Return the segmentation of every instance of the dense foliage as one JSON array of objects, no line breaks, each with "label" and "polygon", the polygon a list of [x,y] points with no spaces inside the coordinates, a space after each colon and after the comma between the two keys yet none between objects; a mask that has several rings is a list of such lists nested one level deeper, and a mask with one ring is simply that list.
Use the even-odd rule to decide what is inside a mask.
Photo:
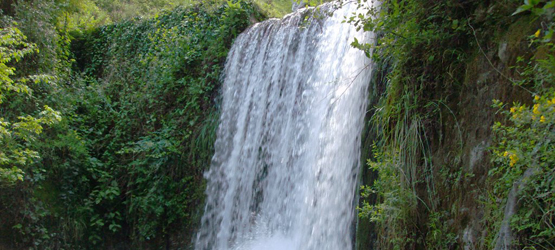
[{"label": "dense foliage", "polygon": [[[11,117],[0,117],[0,144],[3,149],[0,153],[0,185],[12,185],[17,181],[23,181],[23,172],[21,168],[30,165],[38,156],[38,152],[32,149],[30,144],[42,133],[43,125],[50,125],[60,120],[59,113],[46,106],[44,111],[40,113],[38,118],[28,115],[23,115],[11,114]],[[13,95],[23,94],[28,97],[32,96],[32,89],[27,85],[31,82],[37,83],[48,80],[44,77],[36,76],[26,76],[16,79],[12,79],[16,73],[16,69],[12,64],[19,61],[25,56],[36,52],[36,45],[25,42],[26,38],[17,27],[13,27],[14,22],[0,30],[0,74],[0,104],[6,101],[9,102]],[[17,117],[17,121],[9,122]]]},{"label": "dense foliage", "polygon": [[3,16],[3,28],[1,32],[1,91],[2,99],[0,172],[2,179],[0,187],[0,248],[35,249],[86,249],[119,248],[131,249],[186,248],[190,242],[202,208],[204,187],[202,174],[208,165],[212,154],[218,115],[217,92],[225,58],[234,38],[254,20],[262,18],[253,4],[242,1],[208,1],[160,13],[148,19],[128,19],[113,23],[92,18],[102,16],[96,12],[111,9],[101,4],[126,5],[117,1],[44,1],[30,2],[22,1],[13,5],[12,16]]},{"label": "dense foliage", "polygon": [[[528,61],[522,57],[518,58],[519,62],[527,62],[518,68],[522,79],[516,84],[534,93],[533,101],[529,105],[516,102],[512,104],[509,110],[505,110],[503,102],[495,101],[494,105],[500,110],[508,121],[495,123],[493,129],[495,136],[495,143],[492,149],[494,166],[489,172],[490,182],[494,186],[488,203],[492,217],[488,221],[493,229],[498,230],[502,225],[502,220],[506,219],[517,236],[516,246],[523,249],[550,249],[555,248],[555,132],[555,47],[552,41],[555,25],[554,17],[555,1],[550,1],[544,4],[539,1],[528,1],[517,9],[516,14],[523,12],[548,21],[530,37],[531,44],[538,52]],[[510,196],[511,191],[517,195],[519,200],[516,214],[509,218],[502,218],[503,215],[497,205],[496,199],[506,200]]]},{"label": "dense foliage", "polygon": [[[87,0],[7,1],[2,2],[0,43],[0,249],[163,249],[188,247],[202,209],[204,185],[202,173],[208,167],[214,144],[218,113],[218,88],[225,58],[234,38],[254,20],[270,16],[281,16],[290,10],[292,0],[225,1],[221,0],[131,0],[121,1]],[[367,163],[379,178],[362,188],[361,218],[373,223],[377,249],[459,249],[465,247],[487,249],[496,247],[504,221],[509,221],[516,249],[555,249],[555,177],[554,169],[555,51],[553,43],[555,2],[544,0],[463,1],[385,0],[377,7],[364,0],[359,0],[359,12],[347,21],[366,31],[378,32],[379,37],[375,44],[362,44],[355,40],[353,45],[373,55],[380,76],[385,76],[385,91],[373,112],[372,125],[380,136],[373,147],[373,156]],[[512,198],[517,201],[513,215],[505,211]],[[488,133],[474,126],[485,121]],[[296,3],[317,4],[320,0],[300,1]],[[486,97],[489,110],[479,105]]]},{"label": "dense foliage", "polygon": [[[364,202],[359,215],[373,221],[378,232],[377,244],[379,249],[445,249],[457,244],[454,226],[441,223],[450,217],[451,205],[447,199],[441,200],[441,195],[449,193],[447,190],[452,189],[451,184],[446,178],[456,175],[456,170],[435,166],[432,160],[432,146],[442,135],[437,133],[442,126],[442,115],[452,116],[446,96],[455,94],[461,87],[464,76],[463,66],[474,43],[469,23],[478,22],[464,11],[478,8],[475,2],[456,3],[452,1],[384,1],[380,7],[368,7],[365,1],[360,1],[358,8],[364,10],[363,14],[351,17],[348,21],[365,30],[377,32],[381,36],[376,44],[359,44],[356,40],[353,45],[365,50],[375,49],[374,61],[387,66],[387,88],[372,120],[379,129],[380,139],[375,147],[375,157],[369,161],[369,165],[379,176],[372,185],[363,187],[363,197],[375,193],[379,196],[377,204]],[[454,155],[454,164],[460,164],[459,156]]]},{"label": "dense foliage", "polygon": [[[553,202],[554,186],[552,109],[554,61],[553,38],[553,1],[498,1],[461,1],[391,0],[382,2],[380,7],[373,7],[366,1],[358,1],[361,13],[346,20],[365,30],[377,32],[380,37],[375,44],[362,44],[355,40],[353,45],[367,51],[375,48],[374,59],[386,74],[386,89],[373,117],[373,124],[377,126],[380,137],[374,148],[374,157],[368,161],[371,168],[378,176],[372,184],[362,187],[362,197],[377,196],[377,202],[363,200],[359,215],[373,222],[378,235],[376,244],[378,249],[459,249],[464,247],[490,249],[495,247],[510,191],[514,184],[521,181],[527,169],[536,171],[526,178],[518,195],[518,213],[511,218],[511,230],[515,236],[514,247],[530,249],[553,249]],[[482,97],[529,102],[535,94],[533,105],[517,104],[511,109],[503,112],[509,119],[486,109],[473,110],[480,106]],[[490,145],[491,133],[481,131],[474,122],[487,122],[495,118],[499,120],[493,127],[494,138]],[[484,151],[489,143],[492,163],[482,159],[490,156]],[[500,101],[496,101],[498,107],[504,106]],[[482,96],[470,96],[476,92]]]}]

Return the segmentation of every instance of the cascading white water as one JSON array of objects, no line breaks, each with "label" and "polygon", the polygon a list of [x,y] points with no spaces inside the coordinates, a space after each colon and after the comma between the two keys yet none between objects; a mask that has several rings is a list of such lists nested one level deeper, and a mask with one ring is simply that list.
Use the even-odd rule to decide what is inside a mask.
[{"label": "cascading white water", "polygon": [[349,46],[355,37],[365,42],[372,38],[370,34],[358,32],[351,25],[342,23],[344,16],[351,15],[353,7],[346,6],[333,12],[331,17],[324,15],[333,10],[332,4],[327,4],[315,10],[302,10],[287,16],[283,20],[273,19],[254,25],[237,38],[228,56],[222,93],[223,97],[221,121],[217,134],[216,149],[210,169],[207,173],[207,204],[195,245],[197,250],[346,250],[353,248],[352,238],[355,196],[360,152],[359,147],[367,96],[367,86],[371,77],[370,62],[363,52]]}]

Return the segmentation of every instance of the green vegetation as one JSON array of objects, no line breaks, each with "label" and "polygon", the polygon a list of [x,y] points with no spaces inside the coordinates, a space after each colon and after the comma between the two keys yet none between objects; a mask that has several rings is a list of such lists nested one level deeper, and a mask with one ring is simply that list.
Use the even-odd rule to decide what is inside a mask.
[{"label": "green vegetation", "polygon": [[[234,38],[254,21],[270,17],[281,17],[291,10],[291,0],[202,0],[125,0],[72,0],[20,1],[2,1],[0,40],[0,243],[0,249],[188,249],[202,209],[204,188],[203,171],[209,166],[218,122],[218,91],[224,61]],[[497,244],[504,221],[509,221],[515,247],[523,249],[555,249],[555,175],[554,171],[555,49],[553,43],[555,2],[546,0],[457,1],[409,0],[384,0],[379,8],[367,6],[368,0],[359,0],[359,14],[346,20],[364,30],[376,32],[379,38],[375,44],[364,44],[355,40],[354,46],[372,53],[385,88],[373,114],[367,135],[378,134],[376,142],[366,138],[364,148],[373,153],[367,163],[377,177],[362,187],[363,201],[359,209],[360,217],[370,225],[364,228],[375,233],[377,249],[492,249]],[[504,210],[512,199],[516,202],[514,215]],[[315,0],[307,2],[310,6],[324,1]]]},{"label": "green vegetation", "polygon": [[[204,197],[204,180],[202,174],[209,164],[213,151],[218,115],[216,100],[225,58],[234,38],[254,20],[264,19],[257,6],[245,1],[205,1],[167,11],[161,10],[186,3],[178,1],[19,1],[6,11],[1,20],[0,45],[1,94],[0,113],[0,193],[0,248],[17,249],[97,249],[112,248],[137,249],[188,248],[200,216]],[[143,15],[151,18],[136,18]]]},{"label": "green vegetation", "polygon": [[[366,15],[353,16],[349,21],[363,29],[382,34],[377,44],[360,44],[356,39],[353,45],[363,50],[377,49],[373,59],[380,64],[388,65],[386,90],[376,110],[372,121],[379,129],[380,139],[375,147],[375,157],[369,161],[370,168],[378,173],[378,178],[372,185],[363,187],[363,198],[375,192],[378,196],[378,204],[363,203],[359,215],[374,222],[378,235],[377,244],[379,249],[409,249],[413,248],[434,249],[444,249],[457,244],[453,226],[441,223],[451,217],[449,209],[451,204],[442,204],[439,198],[441,190],[452,189],[451,184],[441,176],[440,171],[450,171],[437,165],[432,159],[432,150],[441,134],[433,134],[451,114],[450,106],[445,97],[454,93],[460,88],[464,73],[463,68],[469,47],[473,45],[467,24],[468,18],[460,7],[449,1],[441,1],[432,3],[428,1],[383,1],[381,8],[366,7],[365,2],[361,2],[359,8],[365,10]],[[456,164],[460,164],[460,152],[451,159]]]},{"label": "green vegetation", "polygon": [[[531,177],[525,179],[522,191],[518,193],[518,213],[511,218],[511,229],[515,237],[514,247],[528,249],[553,249],[553,197],[555,190],[553,159],[553,131],[552,108],[555,65],[553,43],[553,1],[507,1],[490,2],[476,1],[464,1],[384,0],[380,7],[368,7],[367,1],[358,1],[361,13],[346,20],[364,30],[377,32],[380,36],[376,44],[362,44],[355,40],[353,45],[365,51],[376,49],[373,58],[382,69],[377,75],[387,74],[385,90],[371,122],[378,128],[379,139],[374,146],[374,155],[367,164],[379,177],[362,187],[362,198],[375,196],[377,201],[363,199],[359,212],[360,217],[370,221],[377,234],[376,249],[460,249],[464,246],[481,249],[493,249],[495,245],[511,187],[529,168],[535,171]],[[534,95],[534,105],[517,104],[509,111],[501,111],[498,115],[490,107],[492,99],[520,100],[528,104]],[[493,128],[483,126],[496,120]],[[504,108],[503,102],[496,101],[498,108]],[[491,147],[492,156],[487,153],[487,144]]]},{"label": "green vegetation", "polygon": [[531,37],[531,44],[541,53],[536,53],[529,61],[520,56],[517,60],[525,65],[517,68],[522,78],[517,84],[522,87],[531,89],[536,93],[530,106],[516,102],[509,110],[505,110],[502,102],[496,100],[495,105],[501,112],[507,121],[503,123],[497,121],[493,127],[495,135],[495,143],[492,148],[493,167],[489,172],[490,183],[493,187],[488,204],[488,211],[492,217],[488,221],[491,228],[498,230],[504,215],[502,210],[496,207],[496,199],[507,200],[514,187],[518,188],[519,203],[516,213],[510,217],[510,226],[517,236],[515,245],[519,248],[526,249],[550,249],[555,248],[555,230],[553,216],[555,212],[555,146],[553,142],[555,135],[553,128],[555,124],[555,48],[552,41],[555,25],[553,14],[555,7],[555,0],[540,5],[540,1],[528,1],[517,9],[514,15],[524,12],[529,12],[541,19],[550,20],[546,26],[537,30]]},{"label": "green vegetation", "polygon": [[[61,120],[59,113],[44,105],[44,111],[40,112],[38,118],[28,115],[22,115],[17,117],[17,121],[10,123],[13,117],[0,117],[0,144],[3,149],[0,153],[0,185],[12,185],[18,181],[23,181],[24,172],[20,169],[30,165],[39,157],[38,151],[33,150],[31,144],[43,130],[43,125],[51,125]],[[24,76],[17,79],[11,79],[16,73],[16,68],[10,65],[17,62],[27,55],[37,52],[36,45],[25,42],[26,37],[22,34],[20,30],[12,26],[6,26],[0,32],[0,69],[0,104],[11,101],[10,99],[19,94],[32,98],[32,89],[27,85],[33,83],[38,84],[49,81],[47,76]]]},{"label": "green vegetation", "polygon": [[290,13],[292,9],[292,1],[290,0],[254,0],[254,4],[255,3],[259,6],[260,6],[264,13],[266,15],[270,17],[281,17],[288,13]]},{"label": "green vegetation", "polygon": [[[494,168],[490,170],[489,174],[493,187],[493,191],[489,202],[492,218],[487,218],[493,229],[499,230],[503,216],[503,210],[496,207],[496,199],[507,199],[514,183],[519,183],[520,206],[516,215],[511,218],[511,226],[518,236],[518,247],[524,249],[550,249],[555,247],[555,233],[552,216],[555,212],[555,179],[554,175],[555,147],[552,142],[555,138],[555,133],[552,128],[555,123],[555,96],[550,88],[552,93],[545,93],[542,97],[536,96],[533,107],[517,104],[508,111],[502,111],[508,118],[510,122],[507,126],[499,122],[494,125],[493,129],[496,135],[496,143],[493,149]],[[525,175],[528,170],[532,172]]]}]

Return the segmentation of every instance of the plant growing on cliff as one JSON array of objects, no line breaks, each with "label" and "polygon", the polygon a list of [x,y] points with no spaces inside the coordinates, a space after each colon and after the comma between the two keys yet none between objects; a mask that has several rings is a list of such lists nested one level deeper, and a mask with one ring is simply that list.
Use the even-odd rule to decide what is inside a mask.
[{"label": "plant growing on cliff", "polygon": [[382,1],[380,5],[371,5],[372,1],[360,0],[358,13],[345,20],[362,30],[375,32],[379,37],[375,43],[365,44],[355,40],[352,45],[372,55],[375,62],[387,66],[386,90],[376,110],[373,120],[375,126],[379,127],[381,139],[379,157],[369,165],[379,175],[372,190],[377,193],[378,201],[374,206],[366,204],[361,210],[362,215],[370,215],[379,229],[377,247],[381,249],[401,249],[414,248],[441,249],[453,247],[458,243],[453,228],[439,222],[450,219],[451,204],[446,208],[439,196],[443,189],[452,188],[452,184],[440,176],[439,171],[456,171],[458,156],[453,157],[453,167],[434,165],[431,156],[433,143],[442,137],[442,114],[453,115],[446,97],[456,92],[461,86],[460,79],[464,78],[463,64],[467,58],[465,51],[472,46],[469,29],[466,25],[469,19],[464,10],[474,8],[473,3],[456,3],[451,1],[399,0]]},{"label": "plant growing on cliff", "polygon": [[[493,149],[494,168],[489,171],[489,175],[494,186],[494,194],[498,199],[506,200],[513,185],[520,185],[518,212],[511,219],[511,226],[518,237],[520,248],[529,249],[550,249],[555,247],[555,140],[555,94],[551,89],[550,93],[534,97],[534,104],[530,106],[515,104],[507,111],[501,111],[509,120],[509,124],[504,125],[498,121],[492,128],[496,136],[496,143]],[[502,107],[502,102],[496,102],[497,107]],[[504,211],[498,211],[501,215]],[[531,173],[526,175],[527,170]]]},{"label": "plant growing on cliff", "polygon": [[[492,232],[497,232],[501,226],[500,220],[504,215],[510,222],[510,227],[516,238],[515,246],[524,249],[555,249],[555,65],[555,48],[552,40],[555,27],[553,17],[555,6],[555,1],[526,0],[513,15],[529,12],[537,18],[542,19],[542,27],[535,32],[530,37],[531,44],[537,53],[528,61],[520,56],[518,61],[525,65],[517,68],[522,79],[517,84],[530,88],[535,94],[530,105],[515,103],[507,110],[503,110],[505,104],[499,101],[494,101],[494,107],[498,107],[506,120],[505,124],[497,121],[492,128],[495,135],[494,145],[492,147],[492,159],[494,166],[489,172],[489,181],[493,188],[493,196],[490,200],[488,206],[491,217],[486,219]],[[503,210],[508,204],[510,191],[518,197],[515,214],[507,213]],[[492,248],[496,234],[492,233],[489,240]],[[497,201],[503,201],[501,206],[496,205]]]}]

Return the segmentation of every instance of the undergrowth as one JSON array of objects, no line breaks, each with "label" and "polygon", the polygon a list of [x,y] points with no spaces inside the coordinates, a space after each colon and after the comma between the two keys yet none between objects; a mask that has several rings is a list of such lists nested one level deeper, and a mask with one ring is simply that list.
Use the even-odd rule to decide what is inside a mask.
[{"label": "undergrowth", "polygon": [[[491,213],[492,205],[485,204],[478,196],[469,199],[464,189],[478,190],[486,188],[472,172],[465,170],[465,133],[473,128],[460,128],[459,119],[465,119],[460,113],[460,100],[464,98],[463,90],[468,88],[470,71],[476,56],[484,57],[502,81],[496,84],[518,89],[531,88],[530,92],[538,93],[536,109],[529,107],[514,109],[530,114],[528,124],[517,128],[495,125],[494,130],[505,144],[495,149],[501,153],[494,157],[497,165],[492,169],[490,183],[496,183],[501,174],[501,184],[496,184],[495,200],[505,199],[510,186],[523,170],[510,165],[515,160],[527,166],[538,161],[546,161],[543,169],[531,191],[519,214],[511,221],[523,247],[531,247],[531,241],[540,242],[538,246],[549,247],[546,242],[552,241],[553,211],[550,197],[553,193],[553,169],[550,162],[552,150],[550,116],[533,113],[548,111],[553,92],[551,88],[553,67],[552,49],[546,50],[533,45],[531,51],[543,51],[541,60],[530,60],[527,68],[513,69],[509,72],[520,72],[520,78],[513,79],[501,72],[490,58],[486,46],[495,46],[497,37],[502,37],[504,27],[508,27],[520,18],[521,12],[531,11],[540,15],[550,15],[553,1],[526,1],[531,7],[520,7],[519,1],[484,2],[480,1],[454,1],[394,0],[382,1],[380,5],[372,5],[370,1],[358,1],[359,12],[346,20],[360,29],[375,32],[378,36],[376,43],[365,44],[354,41],[353,46],[365,51],[374,50],[373,59],[377,64],[388,65],[386,88],[372,120],[379,134],[373,158],[367,163],[378,176],[374,182],[362,187],[362,197],[376,195],[378,200],[375,204],[363,203],[359,209],[360,216],[374,222],[378,237],[375,247],[379,249],[459,249],[470,244],[482,246],[492,239],[469,240],[463,231],[471,228],[465,206],[480,206],[490,218],[483,219],[492,223],[501,216]],[[537,35],[550,49],[552,36],[552,19],[542,17],[545,25]],[[516,145],[517,141],[532,144],[525,160],[522,146]],[[488,237],[496,235],[496,228],[486,226]],[[504,206],[495,205],[497,214]],[[520,80],[536,84],[518,84]],[[504,149],[512,141],[511,148]]]},{"label": "undergrowth", "polygon": [[438,249],[450,248],[457,244],[457,238],[450,226],[442,222],[450,217],[450,211],[441,206],[438,189],[443,188],[443,182],[438,174],[440,167],[433,164],[431,146],[435,138],[441,137],[440,131],[442,116],[451,112],[442,97],[456,91],[461,85],[460,79],[464,72],[460,69],[467,57],[465,52],[471,44],[470,30],[465,24],[470,20],[464,10],[476,7],[469,3],[465,6],[454,2],[414,1],[383,1],[379,7],[372,6],[366,1],[359,1],[359,9],[363,13],[346,20],[363,30],[376,32],[379,38],[376,44],[362,44],[355,40],[354,46],[366,51],[374,49],[373,58],[375,62],[389,65],[385,93],[377,107],[372,123],[378,128],[381,139],[377,142],[375,156],[368,164],[379,176],[372,185],[363,187],[366,191],[371,190],[378,195],[378,204],[365,204],[360,208],[360,214],[375,222],[378,233],[377,248],[382,249],[411,249],[415,248]]},{"label": "undergrowth", "polygon": [[[555,249],[555,129],[555,48],[552,40],[555,27],[553,19],[553,12],[555,8],[555,1],[527,1],[524,5],[520,6],[514,14],[532,15],[541,20],[544,25],[533,34],[529,35],[530,45],[537,53],[529,60],[521,57],[517,60],[522,64],[516,68],[520,75],[518,85],[534,93],[533,99],[528,104],[516,102],[508,105],[496,100],[493,107],[498,108],[504,119],[496,123],[492,128],[495,134],[494,143],[491,148],[492,154],[493,167],[489,172],[489,180],[492,190],[486,201],[488,216],[485,221],[492,232],[498,232],[506,220],[514,236],[513,246],[522,249]],[[489,247],[499,247],[501,243],[498,234],[492,233],[488,238]],[[511,196],[517,197],[514,213],[507,211],[504,206],[510,206]]]},{"label": "undergrowth", "polygon": [[[188,248],[200,216],[204,196],[204,180],[202,174],[210,164],[218,121],[217,96],[225,59],[234,39],[254,20],[263,18],[252,3],[244,1],[204,1],[198,4],[163,12],[149,19],[136,18],[101,26],[88,26],[82,29],[69,29],[67,11],[55,2],[28,3],[23,1],[16,8],[15,20],[19,16],[27,17],[33,13],[45,13],[34,17],[35,27],[25,20],[22,31],[33,35],[28,38],[37,43],[40,53],[26,58],[16,65],[23,75],[38,71],[51,74],[55,80],[52,88],[41,84],[30,85],[36,94],[29,98],[22,95],[2,104],[2,113],[12,114],[25,113],[40,104],[47,104],[60,112],[63,119],[47,128],[28,145],[38,153],[34,162],[21,167],[22,172],[7,172],[2,164],[1,176],[11,180],[13,185],[1,186],[0,209],[0,248],[29,249],[100,249],[104,248],[133,249]],[[20,147],[12,141],[2,139],[1,144],[8,143],[12,148]],[[47,26],[49,33],[39,29]],[[7,124],[2,119],[2,129]],[[49,61],[53,65],[42,65]]]}]

